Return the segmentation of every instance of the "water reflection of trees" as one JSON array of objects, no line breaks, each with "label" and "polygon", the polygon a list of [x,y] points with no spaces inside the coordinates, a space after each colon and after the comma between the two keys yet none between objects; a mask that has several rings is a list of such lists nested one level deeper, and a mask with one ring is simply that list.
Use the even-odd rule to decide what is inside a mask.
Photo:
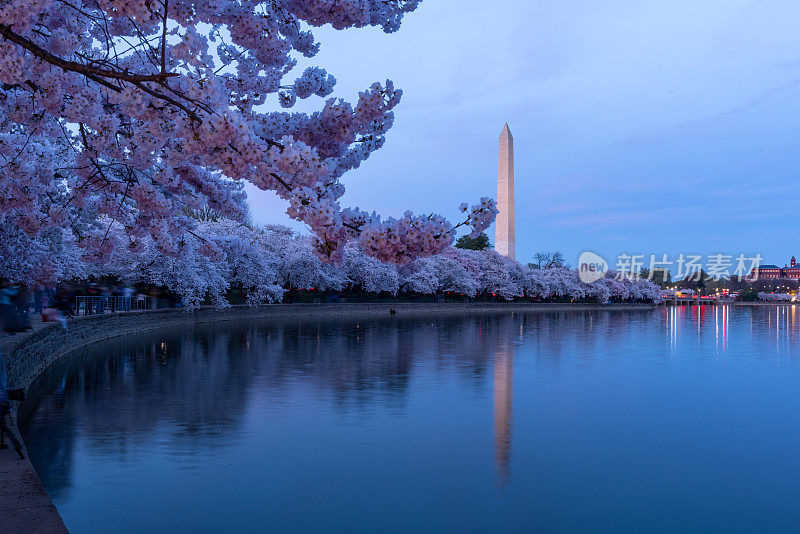
[{"label": "water reflection of trees", "polygon": [[577,354],[592,358],[598,346],[614,346],[620,335],[631,335],[631,324],[647,314],[603,312],[580,313],[576,312],[435,317],[425,320],[396,319],[335,321],[316,320],[228,324],[218,328],[203,325],[176,331],[152,332],[99,344],[47,371],[37,383],[26,409],[33,414],[25,436],[31,445],[31,455],[49,489],[55,493],[69,484],[73,445],[79,431],[85,446],[100,454],[124,458],[145,452],[154,431],[165,433],[159,436],[175,454],[194,454],[203,449],[224,446],[236,440],[251,398],[279,398],[290,393],[296,382],[301,380],[310,394],[330,397],[341,410],[356,410],[376,402],[404,404],[414,370],[423,368],[454,373],[463,379],[463,387],[484,391],[489,383],[494,391],[494,435],[496,459],[502,478],[510,473],[512,410],[512,381],[515,352],[522,345],[526,357],[532,354],[535,364],[557,370],[564,355]]}]

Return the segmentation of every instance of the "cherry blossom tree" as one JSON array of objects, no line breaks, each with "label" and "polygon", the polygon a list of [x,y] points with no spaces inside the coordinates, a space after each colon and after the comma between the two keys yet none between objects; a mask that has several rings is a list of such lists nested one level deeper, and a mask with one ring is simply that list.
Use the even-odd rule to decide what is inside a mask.
[{"label": "cherry blossom tree", "polygon": [[791,301],[793,298],[791,294],[783,293],[776,293],[758,292],[758,299],[764,301]]},{"label": "cherry blossom tree", "polygon": [[[203,239],[184,243],[178,256],[169,256],[161,253],[153,239],[148,236],[136,241],[136,246],[126,245],[127,237],[119,224],[112,223],[109,238],[119,242],[97,267],[97,274],[110,275],[131,283],[144,283],[167,287],[182,296],[187,309],[194,309],[208,297],[216,306],[227,306],[226,293],[231,287],[238,287],[246,293],[246,303],[253,306],[282,300],[284,292],[281,271],[287,246],[282,242],[294,234],[281,231],[273,232],[274,227],[252,228],[237,222],[223,219],[201,221],[195,229]],[[211,245],[218,255],[211,255],[201,248]],[[321,265],[321,261],[312,255],[314,261]]]},{"label": "cherry blossom tree", "polygon": [[191,243],[183,246],[179,256],[164,255],[159,249],[154,239],[148,235],[135,241],[135,246],[124,246],[127,237],[120,225],[112,222],[107,239],[117,242],[103,258],[103,263],[98,266],[100,274],[114,276],[125,282],[136,284],[140,283],[166,287],[180,295],[187,310],[196,309],[208,297],[216,307],[225,307],[229,305],[225,297],[229,287],[227,266],[223,261],[225,256],[211,257],[202,253]]},{"label": "cherry blossom tree", "polygon": [[[317,256],[312,238],[300,235],[282,226],[251,227],[231,220],[211,218],[200,222],[195,228],[200,239],[182,243],[179,256],[163,256],[152,237],[146,236],[126,245],[130,238],[118,223],[111,224],[109,239],[119,242],[92,274],[113,275],[127,281],[165,286],[182,296],[188,309],[193,309],[207,299],[219,306],[227,306],[225,295],[231,287],[240,287],[247,295],[247,303],[254,306],[281,300],[286,289],[298,290],[339,291],[348,289],[370,293],[387,293],[426,294],[459,293],[469,298],[481,295],[508,300],[524,297],[593,301],[601,303],[634,301],[657,302],[661,299],[661,289],[649,280],[621,278],[613,272],[590,284],[581,283],[575,268],[532,269],[489,250],[480,251],[449,248],[436,255],[420,258],[401,266],[381,261],[368,255],[355,242],[344,246],[344,258],[341,264],[325,263]],[[199,250],[211,244],[218,256]]]},{"label": "cherry blossom tree", "polygon": [[472,276],[462,264],[445,251],[441,254],[419,259],[398,269],[401,277],[401,291],[424,294],[433,294],[445,292],[459,293],[472,298],[478,293],[479,287],[478,281]]},{"label": "cherry blossom tree", "polygon": [[344,261],[341,268],[346,275],[351,287],[370,293],[379,293],[386,292],[392,294],[396,294],[399,288],[399,278],[396,266],[390,263],[384,263],[364,253],[359,247],[350,244],[346,247]]},{"label": "cherry blossom tree", "polygon": [[49,228],[32,237],[24,232],[16,225],[8,221],[1,221],[0,226],[0,274],[12,282],[32,288],[51,287],[56,281],[74,278],[85,278],[94,271],[82,259],[82,251],[76,244],[72,234],[60,228]]},{"label": "cherry blossom tree", "polygon": [[436,294],[439,290],[439,276],[441,272],[434,259],[441,256],[431,256],[433,257],[422,258],[403,266],[399,270],[399,289],[407,293],[430,294]]},{"label": "cherry blossom tree", "polygon": [[529,271],[530,286],[535,288],[537,284],[544,288],[543,293],[533,294],[544,297],[557,297],[582,298],[586,296],[586,287],[581,284],[577,276],[577,272],[565,268],[557,267],[548,269],[533,269]]},{"label": "cherry blossom tree", "polygon": [[567,298],[579,300],[592,300],[602,303],[613,301],[635,301],[658,302],[661,298],[660,287],[647,280],[641,279],[637,280],[621,279],[613,272],[609,272],[605,277],[590,284],[583,283],[579,278],[576,270],[562,267],[541,269],[524,266],[491,250],[474,251],[455,249],[450,249],[442,254],[431,258],[449,257],[455,260],[462,266],[476,284],[478,293],[488,294],[508,300],[522,296],[544,298]]},{"label": "cherry blossom tree", "polygon": [[323,263],[314,252],[314,244],[310,238],[297,237],[292,235],[288,236],[284,235],[280,236],[284,241],[282,245],[283,251],[280,269],[280,278],[286,288],[329,290],[339,291],[345,288],[348,283],[347,277],[343,269],[335,265]]},{"label": "cherry blossom tree", "polygon": [[[408,211],[398,220],[340,205],[343,173],[357,167],[384,143],[402,93],[389,81],[371,84],[354,103],[330,97],[337,80],[322,68],[312,67],[292,76],[297,54],[311,58],[321,48],[310,29],[329,24],[338,29],[378,26],[387,32],[397,31],[404,16],[417,8],[420,0],[5,0],[0,5],[0,192],[0,222],[10,221],[32,237],[49,227],[70,229],[83,249],[97,258],[108,254],[116,241],[108,237],[112,225],[118,224],[134,249],[147,237],[160,253],[173,256],[192,250],[212,258],[221,255],[213,241],[203,242],[188,211],[209,208],[237,221],[243,218],[243,183],[247,181],[288,201],[288,215],[310,225],[315,254],[326,261],[341,261],[345,242],[356,240],[363,251],[379,260],[401,264],[442,251],[452,244],[456,227],[469,226],[474,237],[490,225],[497,211],[494,201],[485,197],[472,207],[462,204],[463,220],[455,225],[436,214],[416,215]],[[319,111],[310,114],[276,110],[278,104],[287,110],[311,96],[327,98]],[[185,247],[192,238],[202,244]]]},{"label": "cherry blossom tree", "polygon": [[222,220],[202,222],[198,227],[199,234],[216,244],[222,251],[225,259],[222,263],[225,269],[223,276],[229,286],[236,286],[245,291],[247,304],[260,307],[263,303],[281,301],[285,289],[279,284],[279,271],[282,260],[269,246],[271,236],[262,230],[252,228],[234,221]]},{"label": "cherry blossom tree", "polygon": [[477,280],[472,277],[464,266],[444,253],[430,258],[438,273],[439,291],[455,293],[460,293],[468,297],[472,297],[476,296],[479,290],[479,284]]},{"label": "cherry blossom tree", "polygon": [[459,261],[476,282],[478,289],[478,293],[489,294],[508,300],[524,295],[523,289],[517,284],[509,271],[514,268],[514,261],[507,258],[490,249],[483,250],[453,249],[447,253]]}]

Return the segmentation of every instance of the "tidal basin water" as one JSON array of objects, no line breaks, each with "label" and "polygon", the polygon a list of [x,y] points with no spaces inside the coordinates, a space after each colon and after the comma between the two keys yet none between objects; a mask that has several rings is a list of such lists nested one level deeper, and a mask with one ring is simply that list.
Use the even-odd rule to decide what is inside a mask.
[{"label": "tidal basin water", "polygon": [[791,531],[800,527],[800,309],[791,306],[747,308],[702,306],[633,311],[565,312],[334,321],[258,322],[156,332],[94,346],[51,369],[35,385],[24,435],[33,462],[71,532],[525,532],[620,531],[669,532]]}]

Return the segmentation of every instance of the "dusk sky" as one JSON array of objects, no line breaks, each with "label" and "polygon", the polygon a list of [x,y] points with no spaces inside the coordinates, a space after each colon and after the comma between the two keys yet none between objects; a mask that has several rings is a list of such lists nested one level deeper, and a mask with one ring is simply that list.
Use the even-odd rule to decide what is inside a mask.
[{"label": "dusk sky", "polygon": [[[396,216],[407,210],[441,213],[456,221],[460,202],[474,203],[482,196],[496,196],[497,136],[507,120],[515,141],[517,259],[525,263],[538,250],[561,250],[573,266],[582,250],[594,250],[615,264],[617,254],[761,254],[766,262],[784,264],[792,254],[800,255],[800,183],[795,177],[800,167],[800,55],[797,36],[800,7],[796,0],[657,0],[495,0],[426,0],[416,12],[406,17],[400,32],[388,35],[378,30],[315,30],[323,49],[312,61],[300,65],[320,65],[339,80],[334,94],[353,102],[370,83],[390,78],[405,92],[385,146],[343,180],[348,190],[342,203]],[[284,203],[270,194],[249,189],[254,220],[304,228],[286,217]],[[304,110],[319,109],[322,99],[310,99]]]}]

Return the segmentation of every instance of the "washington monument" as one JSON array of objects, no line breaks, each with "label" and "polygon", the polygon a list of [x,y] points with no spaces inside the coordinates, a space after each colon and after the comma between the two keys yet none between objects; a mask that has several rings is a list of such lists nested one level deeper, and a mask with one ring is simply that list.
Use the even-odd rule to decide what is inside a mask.
[{"label": "washington monument", "polygon": [[498,176],[497,189],[497,205],[499,212],[496,218],[495,229],[495,251],[513,260],[515,259],[515,226],[514,173],[513,138],[506,122],[501,132],[499,140]]}]

